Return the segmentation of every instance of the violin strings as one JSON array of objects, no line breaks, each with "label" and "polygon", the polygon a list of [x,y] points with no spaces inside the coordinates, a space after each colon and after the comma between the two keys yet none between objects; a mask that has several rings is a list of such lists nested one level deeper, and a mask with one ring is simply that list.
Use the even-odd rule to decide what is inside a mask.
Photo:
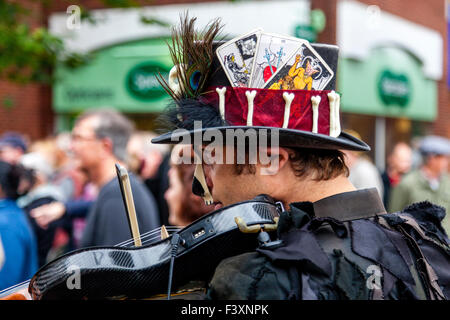
[{"label": "violin strings", "polygon": [[26,283],[28,286],[28,282],[29,283],[31,279],[27,279],[29,280],[26,280],[20,283],[14,285],[8,288],[6,288],[2,290],[0,290],[0,296],[7,292],[18,288],[25,285]]},{"label": "violin strings", "polygon": [[[160,235],[154,235],[154,236],[145,240],[142,240],[141,238],[141,244],[144,245],[151,242],[155,240],[160,240]],[[134,241],[132,241],[127,243],[123,245],[120,246],[130,246],[128,245],[134,246]]]},{"label": "violin strings", "polygon": [[[143,240],[149,237],[151,237],[155,235],[160,236],[160,228],[156,230],[155,230],[145,233],[140,236],[141,240]],[[174,227],[167,229],[168,233],[172,233],[177,231],[180,229],[176,227]],[[134,242],[134,239],[132,238],[130,239],[118,244],[121,245]]]},{"label": "violin strings", "polygon": [[[144,239],[146,244],[147,243],[152,240],[156,238],[160,238],[160,235],[162,227],[160,227],[142,234],[140,237],[142,242]],[[179,227],[171,226],[165,226],[166,229],[169,234],[172,233],[179,231],[180,229]],[[126,240],[116,245],[117,246],[126,246],[135,242],[133,238],[130,239]],[[147,238],[151,238],[150,240]]]},{"label": "violin strings", "polygon": [[[162,239],[161,238],[160,235],[156,235],[152,237],[144,240],[141,240],[141,245],[145,245],[153,243],[158,241]],[[123,247],[130,247],[134,246],[134,241],[133,241],[126,243],[120,246]]]},{"label": "violin strings", "polygon": [[[161,240],[161,236],[162,235],[158,234],[152,237],[148,238],[148,236],[146,239],[142,240],[142,244],[147,244]],[[179,230],[171,230],[173,231],[168,230],[169,235],[174,233],[175,232]]]},{"label": "violin strings", "polygon": [[[141,241],[146,239],[149,238],[153,238],[151,239],[158,238],[158,239],[161,237],[160,232],[150,232],[152,233],[147,233],[140,237],[141,239]],[[126,246],[126,245],[134,243],[134,239],[132,238],[116,245],[117,246]],[[170,234],[174,232],[178,231],[178,229],[169,229],[168,232]]]},{"label": "violin strings", "polygon": [[[143,240],[150,237],[155,237],[160,238],[161,236],[161,232],[151,235],[145,235],[142,237],[140,238]],[[180,229],[176,228],[171,229],[167,230],[168,233],[170,234],[178,231]]]},{"label": "violin strings", "polygon": [[[141,239],[146,237],[149,236],[150,236],[159,232],[160,234],[162,226],[160,227],[155,229],[142,234],[140,237],[141,237]],[[117,246],[121,246],[122,244],[129,243],[133,242],[135,240],[132,238],[129,239],[124,241],[116,245]]]},{"label": "violin strings", "polygon": [[159,237],[153,237],[155,238],[148,239],[142,242],[143,245],[150,244],[157,241],[161,240],[161,238]]}]

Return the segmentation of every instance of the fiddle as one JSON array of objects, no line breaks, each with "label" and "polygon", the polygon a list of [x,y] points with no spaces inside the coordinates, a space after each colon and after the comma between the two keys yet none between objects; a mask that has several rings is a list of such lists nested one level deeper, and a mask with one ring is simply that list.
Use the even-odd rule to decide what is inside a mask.
[{"label": "fiddle", "polygon": [[[214,271],[219,262],[225,258],[254,250],[258,245],[257,232],[242,232],[236,221],[237,217],[241,225],[258,225],[260,230],[274,230],[274,220],[278,215],[278,209],[275,203],[263,200],[250,200],[219,209],[200,218],[188,226],[153,244],[145,246],[128,248],[116,247],[96,247],[80,249],[62,256],[43,266],[30,280],[29,291],[33,300],[50,299],[75,299],[140,298],[164,292],[170,282],[175,287],[182,285],[191,280],[206,280]],[[79,277],[79,286],[75,287],[68,285],[77,273]],[[172,276],[169,271],[171,263],[173,267]]]},{"label": "fiddle", "polygon": [[[61,256],[41,267],[29,282],[28,289],[32,300],[59,299],[73,299],[142,298],[160,294],[166,290],[169,282],[169,271],[172,258],[174,262],[172,285],[178,287],[191,280],[206,280],[211,276],[219,262],[225,258],[254,250],[259,244],[256,230],[275,231],[279,209],[275,203],[266,199],[255,199],[221,208],[204,216],[182,229],[174,232],[166,238],[140,247],[95,247],[79,249]],[[79,275],[79,287],[70,282]],[[173,239],[179,238],[174,250]]]}]

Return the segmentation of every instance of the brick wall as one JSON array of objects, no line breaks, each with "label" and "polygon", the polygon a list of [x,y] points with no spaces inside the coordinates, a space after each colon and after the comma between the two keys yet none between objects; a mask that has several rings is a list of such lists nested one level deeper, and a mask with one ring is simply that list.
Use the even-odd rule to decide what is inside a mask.
[{"label": "brick wall", "polygon": [[[23,133],[30,139],[35,139],[43,137],[51,133],[53,126],[53,114],[51,109],[50,94],[50,87],[36,84],[19,85],[0,80],[0,133],[7,131],[17,131]],[[30,0],[25,1],[18,1],[31,12],[24,20],[32,29],[45,25],[46,17],[40,4]]]},{"label": "brick wall", "polygon": [[53,123],[53,113],[51,109],[50,98],[50,92],[47,86],[33,84],[27,85],[18,85],[9,83],[4,81],[0,81],[0,132],[11,131],[16,131],[25,134],[28,138],[33,140],[39,138],[44,137],[52,133]]}]

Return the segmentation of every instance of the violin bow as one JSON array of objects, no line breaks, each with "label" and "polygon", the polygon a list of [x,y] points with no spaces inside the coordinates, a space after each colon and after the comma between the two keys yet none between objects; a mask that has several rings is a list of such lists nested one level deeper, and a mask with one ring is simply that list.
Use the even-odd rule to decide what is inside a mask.
[{"label": "violin bow", "polygon": [[135,246],[138,247],[142,246],[141,238],[140,236],[137,218],[134,203],[131,187],[129,176],[127,170],[122,166],[116,163],[115,165],[120,187],[125,208],[127,213],[127,217],[134,242]]}]

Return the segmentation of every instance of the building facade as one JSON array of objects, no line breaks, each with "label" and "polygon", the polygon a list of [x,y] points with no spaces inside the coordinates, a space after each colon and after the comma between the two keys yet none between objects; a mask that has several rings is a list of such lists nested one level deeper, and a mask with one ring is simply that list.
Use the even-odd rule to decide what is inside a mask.
[{"label": "building facade", "polygon": [[[448,82],[448,37],[445,2],[440,0],[421,1],[381,0],[327,0],[202,1],[143,1],[143,8],[123,9],[105,8],[102,1],[77,1],[90,10],[97,23],[82,22],[79,28],[68,28],[67,2],[56,1],[51,8],[23,2],[33,6],[33,27],[47,26],[51,32],[65,39],[68,48],[74,51],[95,54],[91,64],[75,70],[56,68],[57,80],[52,87],[33,84],[22,86],[0,81],[0,132],[11,130],[24,132],[33,140],[59,131],[70,129],[74,118],[85,109],[93,107],[113,107],[124,112],[135,121],[139,129],[154,129],[156,116],[163,109],[167,99],[156,78],[159,72],[162,76],[167,74],[171,66],[165,42],[170,34],[170,26],[177,23],[180,13],[188,9],[191,15],[198,16],[199,25],[206,24],[212,17],[220,16],[226,25],[227,39],[260,26],[266,31],[304,37],[311,41],[337,44],[340,48],[340,61],[337,77],[337,88],[342,94],[341,105],[343,127],[355,129],[372,147],[370,155],[379,168],[383,169],[387,153],[397,141],[412,141],[414,137],[432,133],[450,138],[450,91]],[[149,25],[141,22],[143,17],[156,18],[164,23]]]}]

